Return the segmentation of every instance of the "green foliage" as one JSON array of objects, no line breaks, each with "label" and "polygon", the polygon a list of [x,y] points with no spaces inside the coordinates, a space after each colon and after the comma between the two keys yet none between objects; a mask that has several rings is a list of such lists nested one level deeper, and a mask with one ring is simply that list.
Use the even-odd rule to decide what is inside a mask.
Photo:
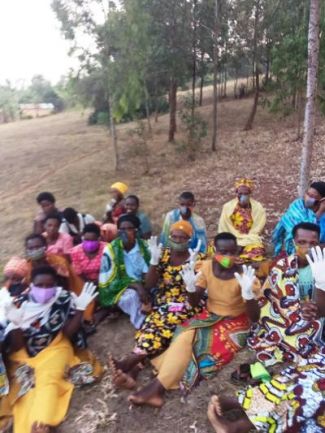
[{"label": "green foliage", "polygon": [[182,103],[182,107],[180,111],[180,117],[182,125],[186,133],[186,141],[182,141],[180,144],[180,150],[186,151],[189,159],[194,160],[198,151],[199,151],[202,145],[203,140],[207,135],[207,123],[199,113],[195,111],[193,106],[191,97],[184,97]]}]

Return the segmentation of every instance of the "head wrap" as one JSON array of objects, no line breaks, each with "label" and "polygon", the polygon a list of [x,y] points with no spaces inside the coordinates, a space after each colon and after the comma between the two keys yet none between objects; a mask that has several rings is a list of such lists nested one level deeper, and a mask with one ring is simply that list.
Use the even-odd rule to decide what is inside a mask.
[{"label": "head wrap", "polygon": [[191,237],[193,233],[193,228],[191,224],[187,221],[185,220],[181,220],[171,225],[170,229],[170,233],[175,230],[180,230],[184,232],[187,236]]},{"label": "head wrap", "polygon": [[321,196],[321,197],[325,197],[325,182],[321,181],[317,181],[319,182],[314,182],[309,186],[312,188],[316,190]]},{"label": "head wrap", "polygon": [[121,224],[121,223],[126,222],[126,221],[131,223],[134,227],[138,229],[140,226],[140,222],[139,218],[135,215],[131,214],[124,214],[120,216],[117,222],[117,227],[119,228]]},{"label": "head wrap", "polygon": [[254,187],[254,181],[252,179],[246,178],[242,178],[235,181],[235,188],[237,189],[242,186],[245,186],[248,187],[251,191]]},{"label": "head wrap", "polygon": [[27,261],[17,256],[13,256],[7,263],[4,268],[3,274],[6,276],[7,274],[12,273],[16,274],[22,277],[23,278],[27,276],[28,274],[29,269]]},{"label": "head wrap", "polygon": [[116,182],[111,185],[111,189],[113,189],[118,190],[123,196],[128,190],[128,186],[124,183],[120,182]]}]

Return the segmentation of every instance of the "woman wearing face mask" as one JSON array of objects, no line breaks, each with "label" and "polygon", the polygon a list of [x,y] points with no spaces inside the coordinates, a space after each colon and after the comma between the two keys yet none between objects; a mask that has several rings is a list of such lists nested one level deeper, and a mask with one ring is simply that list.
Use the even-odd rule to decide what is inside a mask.
[{"label": "woman wearing face mask", "polygon": [[319,262],[319,276],[314,270],[311,260],[307,259],[307,255],[313,257],[312,251],[319,248],[319,240],[320,230],[317,225],[303,222],[295,226],[292,234],[295,251],[292,255],[280,259],[272,269],[263,287],[263,297],[260,302],[261,309],[259,322],[255,325],[251,336],[248,340],[248,344],[251,349],[255,350],[257,359],[267,365],[271,365],[281,362],[298,362],[300,357],[307,358],[318,352],[318,344],[322,345],[322,323],[318,319],[325,316],[325,259],[321,258]]},{"label": "woman wearing face mask", "polygon": [[26,260],[21,258],[17,256],[14,256],[8,261],[3,270],[4,283],[3,288],[0,292],[0,305],[1,303],[1,299],[9,293],[10,296],[16,296],[18,295],[27,288],[28,264]]},{"label": "woman wearing face mask", "polygon": [[117,223],[118,231],[118,238],[105,246],[103,253],[99,276],[99,296],[98,300],[100,305],[107,313],[111,310],[117,307],[125,313],[129,315],[131,323],[136,329],[140,328],[144,320],[145,316],[142,312],[142,304],[147,304],[150,297],[146,292],[143,285],[144,277],[148,270],[148,266],[150,259],[150,254],[146,242],[138,237],[138,230],[140,223],[139,219],[134,215],[125,214],[120,217]]},{"label": "woman wearing face mask", "polygon": [[131,388],[135,386],[135,379],[139,369],[139,365],[147,358],[151,359],[166,349],[170,343],[177,325],[191,317],[202,309],[203,303],[199,303],[194,307],[189,303],[186,291],[185,284],[181,276],[182,265],[189,263],[194,263],[198,258],[202,259],[203,255],[198,253],[200,246],[195,250],[189,249],[189,244],[193,231],[191,224],[186,221],[179,221],[171,226],[169,241],[169,247],[162,249],[162,245],[157,245],[157,237],[152,237],[148,242],[151,255],[150,266],[145,282],[147,291],[157,288],[153,302],[152,310],[147,316],[142,326],[135,335],[136,343],[132,354],[121,361],[116,361],[111,357],[110,362],[113,372],[113,380],[116,386]]},{"label": "woman wearing face mask", "polygon": [[[47,252],[47,245],[46,240],[42,235],[36,234],[31,234],[25,240],[25,256],[27,260],[28,270],[28,275],[26,280],[29,285],[30,281],[32,270],[42,265],[48,265],[54,268],[58,274],[59,284],[62,287],[66,290],[73,292],[77,295],[79,295],[83,286],[83,280],[78,276],[73,268],[65,257]],[[92,321],[93,308],[88,307],[83,317],[88,321]]]},{"label": "woman wearing face mask", "polygon": [[74,247],[71,252],[72,267],[79,276],[85,281],[90,281],[98,285],[98,280],[102,255],[106,244],[100,241],[100,229],[97,224],[91,223],[90,224],[86,224],[82,232],[82,243]]},{"label": "woman wearing face mask", "polygon": [[276,226],[272,234],[272,242],[274,246],[274,254],[275,256],[279,255],[282,249],[289,255],[294,253],[295,250],[292,233],[294,226],[302,222],[307,222],[317,224],[321,227],[321,235],[320,239],[323,244],[325,241],[325,182],[319,181],[311,184],[304,197],[294,200],[279,221]]},{"label": "woman wearing face mask", "polygon": [[213,259],[204,261],[197,276],[195,275],[192,264],[184,265],[181,275],[186,287],[188,301],[193,307],[197,306],[206,292],[208,297],[206,308],[200,313],[178,327],[169,348],[152,362],[158,372],[158,377],[139,391],[129,397],[129,401],[137,405],[147,405],[158,407],[163,406],[165,390],[177,389],[180,385],[188,391],[202,379],[210,377],[233,359],[235,353],[245,346],[251,322],[257,320],[259,312],[257,302],[254,298],[253,288],[258,290],[259,284],[254,275],[254,270],[250,267],[242,269],[237,263],[238,259],[238,248],[236,239],[231,233],[221,233],[216,236],[214,241],[216,253]]},{"label": "woman wearing face mask", "polygon": [[259,262],[265,259],[265,251],[261,235],[266,223],[266,212],[262,204],[252,198],[251,195],[254,184],[252,180],[244,178],[235,182],[237,197],[224,205],[221,214],[218,228],[218,232],[228,232],[233,234],[237,239],[238,244],[242,249],[240,256],[243,262]]},{"label": "woman wearing face mask", "polygon": [[61,423],[66,416],[75,383],[81,384],[92,383],[100,377],[101,369],[98,364],[88,365],[89,370],[85,371],[80,359],[77,355],[79,351],[85,348],[85,342],[80,331],[83,313],[87,306],[95,297],[95,286],[90,283],[86,283],[79,297],[72,297],[70,293],[58,286],[57,275],[54,269],[48,266],[40,266],[32,271],[32,283],[28,291],[17,297],[7,309],[7,316],[8,324],[5,329],[6,340],[9,350],[10,392],[8,399],[8,403],[12,408],[15,433],[30,433],[35,422],[39,422],[49,427],[54,427]]}]

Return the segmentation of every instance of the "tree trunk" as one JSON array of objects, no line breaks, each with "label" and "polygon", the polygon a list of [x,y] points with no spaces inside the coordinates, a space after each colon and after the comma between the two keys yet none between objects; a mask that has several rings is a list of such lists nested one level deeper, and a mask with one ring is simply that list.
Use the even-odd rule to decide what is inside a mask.
[{"label": "tree trunk", "polygon": [[257,110],[258,103],[260,91],[259,75],[259,71],[258,68],[257,68],[255,76],[255,93],[253,106],[250,114],[245,127],[244,130],[247,131],[252,129],[253,128],[253,124]]},{"label": "tree trunk", "polygon": [[200,63],[201,67],[200,66],[201,72],[200,87],[199,102],[199,106],[202,106],[203,102],[203,95],[204,77],[204,54],[202,51],[201,55],[201,59]]},{"label": "tree trunk", "polygon": [[[258,59],[257,47],[258,35],[259,18],[260,6],[260,0],[257,0],[255,4],[255,9],[254,32],[254,46],[253,61],[253,65],[255,65],[255,74],[253,77],[253,87],[255,90],[255,94],[253,106],[244,129],[246,131],[252,129],[257,109],[258,102],[259,98],[260,89],[259,76],[260,70],[259,72]],[[255,88],[254,86],[255,82]],[[254,70],[253,73],[254,74]]]},{"label": "tree trunk", "polygon": [[144,85],[145,104],[145,108],[147,121],[149,134],[151,135],[152,133],[152,129],[150,117],[149,99],[149,96],[148,91],[146,85]]},{"label": "tree trunk", "polygon": [[192,122],[194,122],[195,108],[195,98],[196,78],[197,71],[196,62],[196,57],[197,29],[196,13],[197,5],[197,0],[193,0],[193,27],[192,48],[192,101],[191,112]]},{"label": "tree trunk", "polygon": [[215,23],[214,36],[213,59],[213,121],[212,144],[212,151],[215,152],[217,147],[217,112],[218,90],[217,82],[218,72],[218,26],[218,9],[219,5],[218,4],[218,0],[215,0]]},{"label": "tree trunk", "polygon": [[115,121],[113,115],[113,109],[111,103],[110,97],[108,95],[107,100],[109,112],[110,130],[110,135],[111,135],[114,154],[114,171],[118,171],[120,167],[119,152],[118,153],[117,137]]},{"label": "tree trunk", "polygon": [[308,70],[307,83],[306,100],[304,126],[304,130],[301,165],[300,169],[299,192],[300,196],[303,196],[309,184],[312,158],[314,132],[315,110],[315,104],[317,88],[317,79],[319,63],[319,49],[320,5],[320,0],[310,0],[310,13],[309,22],[308,45]]},{"label": "tree trunk", "polygon": [[177,129],[176,117],[177,103],[177,82],[175,78],[171,76],[170,80],[169,99],[170,120],[169,125],[169,133],[168,140],[169,142],[173,142],[175,138],[175,134]]}]

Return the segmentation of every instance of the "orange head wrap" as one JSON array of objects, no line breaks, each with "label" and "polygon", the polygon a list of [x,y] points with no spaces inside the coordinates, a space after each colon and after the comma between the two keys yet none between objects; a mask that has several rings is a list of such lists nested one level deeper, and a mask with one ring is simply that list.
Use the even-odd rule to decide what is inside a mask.
[{"label": "orange head wrap", "polygon": [[22,277],[23,278],[27,276],[28,274],[29,269],[27,261],[17,256],[13,256],[7,263],[4,268],[3,274],[6,276],[7,274],[12,273],[16,274]]},{"label": "orange head wrap", "polygon": [[170,229],[170,233],[174,230],[180,230],[184,232],[187,236],[191,237],[193,233],[193,228],[191,224],[187,221],[185,220],[181,220],[171,225]]}]

